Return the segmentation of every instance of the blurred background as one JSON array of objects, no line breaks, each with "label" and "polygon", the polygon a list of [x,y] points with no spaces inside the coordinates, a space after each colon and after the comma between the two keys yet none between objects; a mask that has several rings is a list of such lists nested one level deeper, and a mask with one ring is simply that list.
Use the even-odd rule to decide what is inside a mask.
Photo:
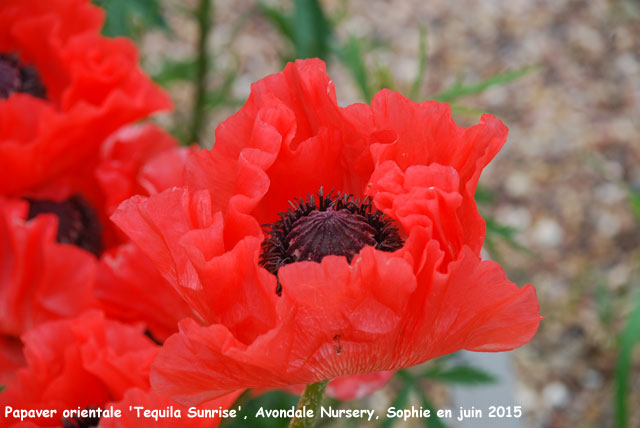
[{"label": "blurred background", "polygon": [[[441,0],[349,0],[105,0],[95,1],[107,10],[106,34],[130,36],[140,48],[143,67],[172,95],[176,111],[157,120],[185,144],[197,141],[205,148],[214,145],[214,127],[244,104],[252,82],[282,70],[284,63],[295,58],[320,57],[326,61],[341,105],[368,101],[380,88],[392,88],[417,101],[435,99],[451,103],[457,123],[467,126],[476,123],[483,112],[491,112],[510,128],[508,143],[483,175],[476,199],[488,226],[486,255],[500,262],[513,282],[536,285],[544,319],[532,343],[504,356],[479,357],[465,353],[443,358],[397,374],[383,390],[357,402],[333,403],[344,408],[375,408],[384,414],[387,407],[480,407],[488,405],[523,406],[523,418],[479,421],[427,420],[429,427],[640,427],[640,172],[640,2],[636,0],[518,0],[503,1]],[[298,399],[278,391],[245,401],[247,407],[291,407]],[[323,420],[324,425],[339,426],[426,426],[423,420],[408,421],[381,418],[380,423],[368,425],[347,420]],[[253,420],[252,426],[286,426],[286,420]]]}]

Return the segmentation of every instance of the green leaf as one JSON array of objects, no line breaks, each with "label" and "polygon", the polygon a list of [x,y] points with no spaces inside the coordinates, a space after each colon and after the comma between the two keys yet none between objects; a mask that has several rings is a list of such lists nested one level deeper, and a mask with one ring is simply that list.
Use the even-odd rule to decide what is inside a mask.
[{"label": "green leaf", "polygon": [[493,202],[495,196],[493,192],[489,189],[480,185],[476,188],[476,192],[474,197],[477,204],[489,204]]},{"label": "green leaf", "polygon": [[119,0],[110,1],[108,0],[93,0],[97,5],[105,9],[106,15],[106,19],[102,31],[104,35],[109,36],[128,35],[129,31],[127,23],[128,19],[127,7],[126,2]]},{"label": "green leaf", "polygon": [[375,84],[374,88],[376,89],[372,92],[377,92],[384,88],[395,90],[395,84],[392,72],[390,68],[386,65],[380,65],[374,69]]},{"label": "green leaf", "polygon": [[638,222],[640,222],[640,193],[630,186],[628,188],[629,202],[631,206],[633,212]]},{"label": "green leaf", "polygon": [[144,20],[149,26],[164,29],[168,29],[167,23],[164,17],[158,0],[129,0],[127,3],[130,7],[133,13]]},{"label": "green leaf", "polygon": [[428,419],[424,419],[424,424],[426,428],[446,428],[446,426],[442,420],[437,416],[437,411],[434,405],[428,398],[418,383],[414,383],[414,389],[420,399],[422,407],[430,410],[430,416]]},{"label": "green leaf", "polygon": [[629,420],[628,409],[628,398],[630,383],[633,374],[632,370],[633,362],[633,349],[636,344],[640,342],[640,315],[640,291],[636,296],[635,306],[622,333],[617,364],[615,374],[615,412],[616,428],[627,428]]},{"label": "green leaf", "polygon": [[291,17],[285,15],[278,9],[261,2],[259,4],[259,9],[263,16],[268,19],[279,32],[288,40],[295,45],[295,36]]},{"label": "green leaf", "polygon": [[327,61],[330,48],[330,42],[332,38],[332,29],[327,17],[318,0],[295,0],[293,20],[293,26],[295,37],[295,43],[296,58],[308,58],[317,57]]},{"label": "green leaf", "polygon": [[[407,370],[400,370],[396,372],[397,377],[402,378],[406,385],[410,386],[418,396],[423,408],[430,410],[430,417],[422,420],[426,428],[446,428],[446,426],[439,417],[437,417],[435,406],[431,402],[425,393],[425,392],[421,386],[419,380]],[[403,407],[395,406],[397,408],[402,408],[407,406],[407,403],[403,403]],[[439,361],[435,367],[439,367],[442,361]]]},{"label": "green leaf", "polygon": [[4,391],[6,387],[6,385],[0,385],[0,392]]},{"label": "green leaf", "polygon": [[156,0],[94,0],[95,3],[105,9],[106,13],[106,20],[103,29],[103,34],[110,36],[119,36],[136,37],[140,35],[149,28],[159,28],[167,31],[169,28],[162,12],[159,2]]},{"label": "green leaf", "polygon": [[486,235],[486,238],[483,247],[488,253],[493,260],[500,264],[504,264],[504,261],[498,249],[495,241],[490,235]]},{"label": "green leaf", "polygon": [[496,378],[491,374],[480,369],[470,366],[458,366],[447,369],[432,368],[425,371],[423,375],[428,378],[445,383],[464,384],[468,385],[492,383],[496,381]]},{"label": "green leaf", "polygon": [[[286,14],[278,9],[261,2],[258,9],[262,14],[292,45],[294,52],[295,58],[308,58],[317,57],[327,61],[333,38],[333,32],[331,24],[326,14],[318,0],[294,0],[294,7],[291,15]],[[283,59],[289,60],[288,55],[284,55]]]},{"label": "green leaf", "polygon": [[435,101],[449,102],[464,97],[478,94],[492,86],[506,84],[516,80],[532,71],[537,69],[537,66],[529,66],[499,74],[477,83],[468,85],[464,85],[460,82],[456,82],[452,87],[434,96]]},{"label": "green leaf", "polygon": [[234,71],[228,71],[225,75],[224,80],[220,86],[213,91],[209,92],[205,98],[205,105],[209,108],[213,109],[220,105],[233,105],[242,104],[242,101],[231,98],[231,92],[233,83],[237,75]]},{"label": "green leaf", "polygon": [[492,217],[488,216],[483,216],[486,226],[486,235],[484,245],[485,248],[493,259],[499,263],[502,263],[502,258],[497,245],[497,240],[500,239],[507,243],[512,248],[530,256],[535,254],[528,248],[519,243],[516,238],[517,230],[515,228],[501,224]]},{"label": "green leaf", "polygon": [[[406,408],[409,401],[410,394],[412,387],[412,381],[406,377],[410,376],[406,371],[401,370],[396,373],[403,382],[393,402],[387,407],[394,407],[397,409],[402,409]],[[386,418],[381,425],[382,428],[390,428],[399,420],[396,418]]]},{"label": "green leaf", "polygon": [[162,86],[166,86],[170,83],[177,80],[191,81],[195,78],[196,68],[196,63],[195,59],[188,59],[184,60],[169,60],[164,63],[159,71],[150,75],[154,81]]},{"label": "green leaf", "polygon": [[367,102],[371,101],[372,95],[368,79],[367,68],[364,62],[364,57],[361,42],[354,36],[350,36],[344,44],[336,49],[336,53],[340,61],[346,66],[361,92],[364,98]]},{"label": "green leaf", "polygon": [[409,93],[409,98],[415,101],[420,101],[416,98],[418,98],[426,70],[427,62],[428,51],[427,36],[427,32],[425,28],[421,27],[419,31],[419,50],[418,69],[412,85],[411,89]]},{"label": "green leaf", "polygon": [[483,109],[452,103],[453,104],[450,104],[452,111],[452,112],[466,115],[471,116],[477,116],[485,113],[487,112]]},{"label": "green leaf", "polygon": [[[298,402],[298,396],[289,395],[279,390],[262,394],[243,403],[239,401],[238,403],[242,407],[236,418],[230,418],[224,419],[220,425],[221,428],[241,428],[249,426],[257,428],[284,428],[288,427],[290,420],[287,418],[263,418],[255,416],[261,406],[265,409],[289,409],[296,406]],[[237,404],[233,406],[237,409]],[[243,416],[247,416],[246,421]]]},{"label": "green leaf", "polygon": [[531,253],[531,251],[518,242],[515,237],[518,231],[518,230],[512,227],[504,225],[496,221],[493,217],[485,216],[486,232],[488,239],[492,239],[494,237],[498,237],[502,239],[506,242],[513,248],[529,254]]}]

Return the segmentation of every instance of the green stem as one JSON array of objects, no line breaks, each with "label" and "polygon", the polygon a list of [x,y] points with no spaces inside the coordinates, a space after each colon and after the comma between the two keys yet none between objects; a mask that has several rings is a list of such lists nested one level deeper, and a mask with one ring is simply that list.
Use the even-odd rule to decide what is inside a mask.
[{"label": "green stem", "polygon": [[621,341],[619,347],[619,353],[616,367],[614,383],[615,393],[615,404],[616,428],[625,428],[629,426],[628,398],[630,393],[630,381],[632,378],[633,356],[633,350],[635,346],[640,340],[640,335],[637,328],[640,324],[640,293],[636,294],[636,305],[629,317],[627,324],[621,335]]},{"label": "green stem", "polygon": [[211,29],[211,21],[210,17],[212,4],[212,0],[200,0],[197,12],[199,28],[199,40],[198,40],[194,99],[192,110],[192,118],[191,133],[189,143],[199,141],[201,132],[205,121],[205,105],[207,88],[206,85],[206,78],[209,67],[209,58],[207,50],[207,41],[209,33]]},{"label": "green stem", "polygon": [[289,428],[310,428],[315,424],[320,414],[320,409],[324,396],[328,382],[328,380],[324,380],[324,381],[313,383],[306,386],[298,404],[297,409],[301,409],[305,407],[307,412],[313,409],[313,417],[304,417],[300,418],[294,417],[290,423]]}]

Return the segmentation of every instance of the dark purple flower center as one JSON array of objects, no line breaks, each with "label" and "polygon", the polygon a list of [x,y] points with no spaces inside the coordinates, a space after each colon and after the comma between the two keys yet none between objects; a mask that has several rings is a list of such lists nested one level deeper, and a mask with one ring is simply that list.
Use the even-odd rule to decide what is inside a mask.
[{"label": "dark purple flower center", "polygon": [[77,195],[61,202],[57,202],[49,200],[28,200],[30,205],[29,208],[28,218],[30,219],[40,214],[50,213],[56,215],[59,220],[57,238],[57,242],[75,245],[99,256],[102,250],[102,227],[95,211],[82,196]]},{"label": "dark purple flower center", "polygon": [[41,81],[38,72],[34,67],[25,65],[20,62],[16,54],[0,54],[0,99],[5,99],[14,93],[27,93],[39,98],[46,99],[46,90]]},{"label": "dark purple flower center", "polygon": [[346,209],[340,210],[314,211],[296,221],[292,229],[285,238],[289,245],[288,253],[299,262],[307,260],[319,262],[327,255],[342,255],[350,259],[366,245],[376,245],[374,237],[375,229],[367,223],[365,218],[357,214],[352,213]]},{"label": "dark purple flower center", "polygon": [[[262,244],[260,263],[267,270],[277,276],[279,268],[287,264],[302,261],[311,261],[320,262],[325,256],[332,255],[345,256],[350,263],[363,247],[368,245],[380,250],[391,252],[401,248],[403,241],[391,219],[373,207],[371,198],[367,197],[363,201],[355,200],[352,195],[340,194],[333,196],[331,192],[326,196],[321,189],[316,196],[308,195],[306,199],[296,199],[289,210],[279,214],[279,220],[267,226],[266,237]],[[279,296],[283,290],[278,279],[276,292]]]}]

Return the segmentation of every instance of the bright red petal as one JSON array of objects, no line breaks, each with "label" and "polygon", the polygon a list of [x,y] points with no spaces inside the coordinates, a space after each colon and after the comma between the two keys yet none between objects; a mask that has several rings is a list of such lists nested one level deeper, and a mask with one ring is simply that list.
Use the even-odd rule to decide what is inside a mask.
[{"label": "bright red petal", "polygon": [[26,220],[27,212],[27,203],[19,200],[0,198],[0,285],[0,333],[16,337],[28,330],[46,321],[75,316],[97,305],[92,293],[96,267],[96,260],[93,255],[72,245],[56,243],[57,218],[52,215],[40,215],[31,220]]},{"label": "bright red petal", "polygon": [[124,39],[109,39],[98,35],[104,16],[103,11],[84,0],[56,0],[40,1],[26,0],[17,2],[4,1],[0,6],[0,51],[17,55],[22,64],[34,67],[46,89],[46,101],[27,94],[15,93],[0,102],[0,168],[8,179],[0,180],[0,193],[18,196],[33,191],[66,173],[82,167],[84,162],[96,154],[103,140],[124,125],[146,117],[153,112],[170,108],[172,104],[166,94],[153,84],[138,66],[138,58],[135,46]]},{"label": "bright red petal", "polygon": [[[17,375],[0,395],[0,405],[26,409],[54,409],[58,411],[55,418],[45,418],[31,419],[36,423],[44,425],[60,425],[63,409],[99,407],[114,399],[119,400],[128,389],[135,387],[148,390],[148,368],[158,349],[143,333],[141,326],[128,326],[105,319],[99,312],[89,312],[77,318],[46,323],[22,336],[27,366],[18,371]],[[6,423],[15,422],[8,417]]]},{"label": "bright red petal", "polygon": [[144,322],[154,338],[162,341],[177,331],[178,321],[192,315],[191,309],[166,280],[160,275],[147,257],[134,245],[128,243],[113,249],[101,257],[95,288],[95,294],[107,314],[116,319],[129,322],[140,321]]}]

